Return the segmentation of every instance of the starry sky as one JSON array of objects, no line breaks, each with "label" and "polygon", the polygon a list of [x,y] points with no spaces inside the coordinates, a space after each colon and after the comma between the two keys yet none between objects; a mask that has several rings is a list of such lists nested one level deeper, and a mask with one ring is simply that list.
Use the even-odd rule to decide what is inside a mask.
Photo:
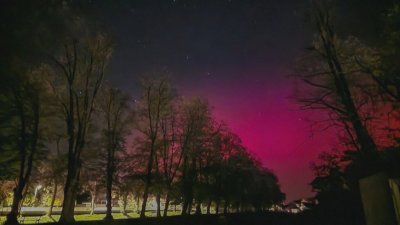
[{"label": "starry sky", "polygon": [[[308,16],[309,0],[156,0],[129,1],[117,0],[115,1],[93,1],[88,14],[92,15],[113,35],[116,45],[109,78],[112,83],[135,96],[139,96],[138,80],[143,73],[161,69],[169,71],[172,75],[173,83],[181,94],[187,96],[201,96],[207,98],[214,109],[214,114],[218,119],[226,122],[232,130],[240,136],[244,144],[261,159],[265,165],[277,174],[288,201],[313,195],[308,184],[314,178],[308,164],[317,158],[319,152],[329,150],[334,143],[333,131],[313,132],[307,119],[318,117],[318,112],[308,112],[300,111],[295,103],[289,99],[296,84],[287,76],[292,73],[296,58],[305,52],[305,48],[311,44],[313,31]],[[375,22],[390,1],[379,1],[343,0],[338,2],[338,24],[347,24],[338,31],[368,38],[379,31],[379,24]]]}]

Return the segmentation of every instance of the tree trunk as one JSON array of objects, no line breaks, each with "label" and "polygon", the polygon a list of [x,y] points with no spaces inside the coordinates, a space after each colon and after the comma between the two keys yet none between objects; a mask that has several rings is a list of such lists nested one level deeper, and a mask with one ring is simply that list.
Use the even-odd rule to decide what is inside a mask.
[{"label": "tree trunk", "polygon": [[[25,175],[21,172],[20,173],[20,178],[16,187],[15,187],[13,192],[14,192],[12,205],[10,213],[7,215],[7,219],[5,223],[4,222],[5,225],[12,224],[18,224],[17,218],[18,216],[26,196],[28,189],[29,186],[27,178],[31,177],[30,176],[31,170],[31,164],[30,166],[28,162],[28,166],[27,170],[28,170]],[[24,169],[24,165],[21,170],[23,171]]]},{"label": "tree trunk", "polygon": [[187,181],[183,181],[187,184],[185,184],[183,190],[184,188],[183,206],[182,215],[186,215],[188,214],[190,215],[192,207],[193,196],[192,183]]},{"label": "tree trunk", "polygon": [[143,196],[142,208],[140,214],[140,218],[144,218],[147,205],[147,201],[149,192],[149,188],[151,184],[151,175],[153,163],[154,153],[155,138],[154,137],[151,141],[151,147],[148,164],[147,167],[147,171],[145,187],[144,191]]},{"label": "tree trunk", "polygon": [[207,206],[207,212],[205,213],[210,214],[210,211],[212,202],[213,201],[209,200]]},{"label": "tree trunk", "polygon": [[127,214],[126,210],[127,204],[128,193],[126,192],[124,192],[123,197],[123,203],[122,214],[126,216]]},{"label": "tree trunk", "polygon": [[95,201],[96,195],[95,190],[93,193],[92,191],[91,200],[91,208],[90,215],[93,215],[94,213],[95,205]]},{"label": "tree trunk", "polygon": [[74,155],[70,155],[72,156],[69,156],[68,165],[68,172],[64,189],[64,197],[61,214],[59,222],[62,223],[73,222],[75,221],[74,216],[74,212],[76,196],[78,188],[80,171],[80,167],[81,167],[80,163],[77,159],[76,160]]},{"label": "tree trunk", "polygon": [[196,205],[196,209],[195,213],[196,215],[200,215],[202,213],[201,210],[201,202],[198,202]]},{"label": "tree trunk", "polygon": [[163,216],[166,217],[168,212],[170,200],[170,196],[169,192],[171,191],[167,190],[166,198],[165,201],[165,205],[164,209]]},{"label": "tree trunk", "polygon": [[214,214],[219,214],[219,208],[220,202],[218,199],[216,202],[216,213]]},{"label": "tree trunk", "polygon": [[224,214],[227,214],[228,212],[228,203],[229,202],[225,201],[224,208]]},{"label": "tree trunk", "polygon": [[140,203],[140,199],[139,194],[137,194],[136,203],[136,212],[139,214]]},{"label": "tree trunk", "polygon": [[51,202],[48,213],[47,214],[50,218],[52,215],[52,213],[56,197],[58,186],[58,185],[55,181],[54,185],[52,197]]},{"label": "tree trunk", "polygon": [[140,218],[144,218],[145,217],[145,213],[147,205],[147,201],[149,188],[149,183],[148,185],[146,181],[146,184],[143,196],[142,205],[140,213]]},{"label": "tree trunk", "polygon": [[75,205],[76,193],[77,185],[70,185],[66,187],[64,193],[64,199],[61,214],[59,222],[63,223],[64,222],[73,222],[75,221],[74,216],[74,209]]},{"label": "tree trunk", "polygon": [[192,201],[190,201],[188,206],[187,213],[189,216],[191,214],[192,208],[193,206]]},{"label": "tree trunk", "polygon": [[188,208],[189,204],[187,200],[185,198],[184,201],[182,205],[182,208],[181,215],[186,215],[188,211]]},{"label": "tree trunk", "polygon": [[7,215],[7,219],[5,223],[3,224],[8,225],[10,225],[19,224],[17,219],[19,212],[19,208],[22,198],[23,198],[22,193],[21,186],[22,186],[20,181],[17,186],[14,190],[13,200],[10,213]]},{"label": "tree trunk", "polygon": [[108,149],[109,155],[108,153],[107,168],[107,172],[106,191],[106,215],[104,219],[107,220],[111,220],[113,219],[112,212],[112,189],[113,165],[113,153],[109,150]]},{"label": "tree trunk", "polygon": [[158,192],[156,196],[157,210],[157,217],[161,217],[161,204],[160,199],[161,201],[161,194],[159,193]]}]

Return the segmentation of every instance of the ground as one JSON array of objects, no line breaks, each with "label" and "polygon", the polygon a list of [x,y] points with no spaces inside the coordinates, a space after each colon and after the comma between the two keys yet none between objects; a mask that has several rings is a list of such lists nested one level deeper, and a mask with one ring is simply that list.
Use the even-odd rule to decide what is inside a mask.
[{"label": "ground", "polygon": [[[120,214],[114,214],[115,220],[111,221],[103,221],[104,214],[90,215],[80,215],[75,217],[77,221],[73,223],[65,224],[66,225],[365,225],[365,221],[351,217],[333,217],[328,214],[315,211],[309,211],[296,214],[291,214],[275,212],[267,212],[253,213],[255,212],[241,213],[200,215],[172,216],[157,218],[153,217],[149,214],[147,218],[139,219],[137,214],[130,214],[129,216],[134,218],[127,218]],[[43,225],[61,225],[51,221],[51,219],[47,217],[43,217],[39,223]],[[26,222],[35,223],[35,220],[28,220],[31,218],[27,218]]]},{"label": "ground", "polygon": [[[42,216],[39,221],[39,217],[24,217],[23,221],[21,217],[20,216],[19,220],[21,223],[26,224],[49,223],[54,222],[59,220],[60,215],[53,215],[52,217],[46,216]],[[105,216],[105,214],[96,214],[92,215],[88,214],[84,214],[82,215],[76,215],[74,216],[76,221],[85,221],[102,220]],[[138,218],[139,218],[139,214],[135,213],[128,213],[127,216],[126,216],[121,213],[113,213],[113,218],[116,219]],[[155,217],[155,213],[153,212],[149,212],[145,215],[151,217]],[[6,217],[4,216],[0,216],[0,224],[1,224],[5,221]],[[168,215],[169,216],[180,214],[179,212],[169,212]]]}]

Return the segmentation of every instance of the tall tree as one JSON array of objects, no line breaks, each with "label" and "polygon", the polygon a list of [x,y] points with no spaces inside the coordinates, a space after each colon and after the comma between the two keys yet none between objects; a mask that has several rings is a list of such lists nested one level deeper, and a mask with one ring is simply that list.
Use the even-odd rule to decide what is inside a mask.
[{"label": "tall tree", "polygon": [[116,167],[116,159],[118,151],[122,151],[124,149],[125,141],[125,136],[127,132],[127,128],[129,115],[128,100],[127,96],[117,89],[109,87],[104,89],[101,107],[102,113],[104,118],[103,119],[106,125],[103,131],[103,135],[105,140],[105,148],[107,153],[106,168],[106,206],[107,208],[105,220],[110,220],[113,218],[111,213],[112,211],[112,193],[113,179]]},{"label": "tall tree", "polygon": [[60,105],[62,109],[64,119],[66,123],[68,140],[68,156],[67,175],[64,190],[64,197],[63,206],[60,219],[60,222],[69,222],[74,221],[74,209],[76,194],[79,183],[79,178],[82,161],[81,160],[81,154],[86,142],[86,138],[88,130],[93,115],[95,101],[101,87],[106,67],[111,55],[111,44],[107,37],[103,34],[98,34],[94,35],[88,35],[80,40],[72,39],[65,45],[63,55],[57,58],[53,58],[54,63],[60,72],[63,79],[58,79],[58,84],[53,84],[53,89],[59,100]]},{"label": "tall tree", "polygon": [[148,156],[145,174],[145,185],[143,195],[142,209],[139,217],[145,217],[145,213],[150,188],[152,180],[152,174],[154,166],[158,140],[160,139],[161,121],[166,115],[173,96],[173,93],[168,80],[166,76],[159,76],[155,75],[147,77],[142,80],[143,95],[138,110],[138,129],[143,136],[143,141],[144,149]]},{"label": "tall tree", "polygon": [[17,218],[21,202],[23,198],[23,193],[27,186],[32,173],[33,165],[34,161],[37,156],[38,151],[41,147],[42,136],[43,130],[41,124],[44,108],[44,101],[46,97],[46,90],[42,81],[38,79],[43,71],[39,69],[33,69],[28,73],[24,73],[10,77],[5,76],[6,80],[1,81],[3,91],[0,98],[4,100],[2,105],[6,106],[2,112],[2,116],[8,115],[8,119],[2,121],[1,129],[1,133],[6,135],[12,141],[7,145],[1,147],[5,150],[2,154],[16,150],[15,154],[11,154],[9,159],[4,162],[6,168],[14,162],[17,163],[16,185],[13,191],[13,200],[10,213],[7,216],[6,224],[18,224]]},{"label": "tall tree", "polygon": [[161,124],[161,135],[160,146],[158,154],[159,154],[160,166],[160,173],[165,190],[165,205],[163,214],[164,218],[166,216],[170,205],[172,187],[174,182],[176,182],[177,174],[180,168],[182,162],[183,150],[180,146],[178,141],[179,129],[182,121],[179,121],[181,114],[181,101],[175,101],[175,103],[171,105],[170,113],[166,117],[162,119]]},{"label": "tall tree", "polygon": [[365,118],[362,117],[360,110],[364,102],[357,102],[357,91],[352,87],[357,87],[356,85],[352,86],[352,79],[360,73],[355,60],[348,55],[356,53],[345,52],[346,42],[341,41],[334,32],[332,21],[332,9],[326,1],[313,1],[313,8],[312,12],[317,32],[316,39],[312,48],[312,53],[305,58],[303,71],[299,74],[299,78],[309,86],[307,92],[312,93],[305,97],[300,97],[299,101],[303,108],[312,109],[321,109],[330,111],[334,118],[338,123],[342,124],[345,129],[352,138],[356,146],[362,155],[368,158],[374,157],[377,150],[376,144],[370,132],[365,125]]},{"label": "tall tree", "polygon": [[197,169],[199,157],[205,143],[210,139],[208,130],[211,126],[212,121],[211,116],[211,110],[207,102],[199,98],[195,98],[184,103],[182,123],[182,132],[179,138],[182,154],[181,185],[183,198],[182,215],[185,215],[190,213],[193,201],[193,186],[194,186],[197,174]]},{"label": "tall tree", "polygon": [[[27,100],[31,106],[31,110],[38,105],[38,112],[43,108],[42,97],[36,94],[37,90],[37,85],[33,85],[28,96],[26,90],[16,90],[28,85],[22,89],[30,89],[29,84],[33,79],[26,77],[33,69],[39,67],[45,60],[47,54],[52,54],[59,45],[59,41],[69,28],[67,21],[72,14],[70,10],[70,2],[56,0],[51,2],[45,1],[18,1],[4,2],[0,10],[0,32],[5,35],[1,38],[2,42],[0,59],[2,63],[0,70],[1,77],[9,80],[0,82],[5,85],[11,81],[21,80],[17,82],[19,87],[14,90],[18,92],[18,99],[23,100],[18,102],[24,109],[24,117],[32,117],[32,112],[27,111]],[[22,184],[29,181],[30,167],[32,166],[27,162],[23,162],[25,171],[21,171],[19,176]],[[31,125],[37,120],[30,118],[24,122],[25,126],[24,130],[31,133],[27,139],[30,141],[35,138]],[[27,151],[26,161],[30,161],[29,152],[35,149],[31,146]],[[16,171],[14,163],[10,168],[10,164],[6,167]],[[10,139],[7,142],[1,141],[8,146]],[[9,163],[13,157],[7,157]],[[39,73],[38,77],[44,75]],[[41,127],[44,123],[39,123]],[[29,100],[25,97],[32,98]],[[24,158],[18,156],[20,159]]]}]

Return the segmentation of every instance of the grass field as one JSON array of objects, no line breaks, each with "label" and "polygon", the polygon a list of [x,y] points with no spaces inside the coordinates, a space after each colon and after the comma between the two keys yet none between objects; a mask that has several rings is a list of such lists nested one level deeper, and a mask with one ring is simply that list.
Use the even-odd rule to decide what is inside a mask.
[{"label": "grass field", "polygon": [[[265,224],[272,225],[365,225],[364,218],[331,215],[326,213],[325,211],[309,210],[301,213],[293,214],[278,212],[253,212],[237,213],[201,215],[179,216],[170,216],[163,218],[155,218],[153,213],[149,213],[147,218],[142,219],[138,219],[138,214],[134,213],[130,213],[127,217],[119,213],[113,214],[116,220],[110,221],[103,221],[104,214],[88,215],[79,215],[75,216],[77,221],[75,225],[150,225],[267,225]],[[38,225],[59,225],[48,217],[42,217]],[[35,224],[37,218],[33,217],[27,217],[23,224]],[[58,216],[53,218],[58,221]],[[4,221],[4,217],[2,217],[3,223]]]},{"label": "grass field", "polygon": [[[54,222],[58,221],[60,216],[58,215],[54,215],[51,217],[47,216],[37,217],[20,217],[19,219],[20,223],[25,224],[47,223]],[[102,220],[105,216],[105,214],[96,214],[92,215],[88,214],[84,214],[82,215],[75,215],[75,220],[80,221],[85,221]],[[121,213],[114,213],[112,214],[114,219],[139,218],[139,214],[135,213],[131,212],[133,213],[127,213],[127,215],[126,216]],[[146,216],[150,217],[154,217],[156,216],[155,212],[148,212],[147,211]],[[168,216],[177,215],[181,213],[177,212],[170,212],[169,211]],[[6,218],[5,216],[1,216],[0,219],[0,224],[3,224]]]}]

